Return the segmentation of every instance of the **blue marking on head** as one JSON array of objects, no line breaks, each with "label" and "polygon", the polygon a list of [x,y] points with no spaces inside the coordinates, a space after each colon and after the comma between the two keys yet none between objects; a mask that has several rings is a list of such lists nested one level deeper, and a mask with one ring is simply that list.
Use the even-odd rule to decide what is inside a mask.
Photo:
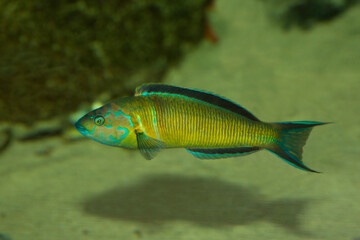
[{"label": "blue marking on head", "polygon": [[120,140],[122,140],[126,138],[129,133],[129,130],[127,128],[117,127],[117,130],[123,130],[125,133],[120,136]]},{"label": "blue marking on head", "polygon": [[118,139],[114,138],[111,134],[109,137],[114,143],[120,143],[122,139]]},{"label": "blue marking on head", "polygon": [[114,112],[109,110],[108,113],[107,112],[104,116],[104,118],[108,117],[111,113],[115,113]]},{"label": "blue marking on head", "polygon": [[92,127],[94,128],[88,133],[91,135],[93,134],[96,128],[96,126]]},{"label": "blue marking on head", "polygon": [[121,111],[121,110],[120,108],[118,112],[115,112],[111,110],[109,110],[107,114],[104,115],[104,117],[108,117],[112,112],[114,114],[116,118],[120,115],[124,116],[124,117],[128,118],[128,119],[130,123],[131,127],[134,127],[134,125],[132,121],[130,116],[128,115],[127,115]]},{"label": "blue marking on head", "polygon": [[118,115],[122,115],[127,118],[128,118],[128,119],[130,123],[131,127],[134,127],[134,125],[132,121],[131,122],[131,117],[128,115],[127,115],[120,110],[119,110],[118,114],[115,114],[116,117],[120,116]]},{"label": "blue marking on head", "polygon": [[124,132],[125,133],[121,135],[120,138],[115,138],[114,136],[110,135],[109,137],[113,143],[117,144],[121,143],[121,141],[125,139],[128,135],[129,134],[129,130],[127,128],[117,127],[116,129],[121,131],[122,129]]}]

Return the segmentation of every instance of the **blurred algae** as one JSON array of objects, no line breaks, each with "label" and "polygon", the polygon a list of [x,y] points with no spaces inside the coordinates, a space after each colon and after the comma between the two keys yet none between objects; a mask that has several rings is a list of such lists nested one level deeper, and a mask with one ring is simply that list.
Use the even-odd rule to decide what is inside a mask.
[{"label": "blurred algae", "polygon": [[17,122],[31,124],[38,120],[44,120],[66,115],[74,111],[84,102],[92,102],[98,95],[105,94],[112,98],[117,98],[132,92],[135,87],[143,82],[160,82],[168,69],[179,61],[185,52],[203,38],[207,0],[184,0],[180,1],[164,0],[110,0],[104,1],[86,0],[51,0],[1,0],[0,5],[0,73],[0,121]]}]

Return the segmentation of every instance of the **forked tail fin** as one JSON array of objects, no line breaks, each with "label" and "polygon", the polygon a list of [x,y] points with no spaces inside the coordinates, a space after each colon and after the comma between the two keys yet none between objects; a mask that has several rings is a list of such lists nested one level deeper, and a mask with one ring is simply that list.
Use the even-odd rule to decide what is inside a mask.
[{"label": "forked tail fin", "polygon": [[320,122],[304,121],[299,121],[297,122],[290,122],[274,123],[280,130],[280,134],[274,143],[268,147],[266,149],[272,152],[293,166],[306,171],[320,173],[316,171],[309,168],[301,161],[302,157],[302,150],[311,131],[314,126],[322,125],[327,123]]}]

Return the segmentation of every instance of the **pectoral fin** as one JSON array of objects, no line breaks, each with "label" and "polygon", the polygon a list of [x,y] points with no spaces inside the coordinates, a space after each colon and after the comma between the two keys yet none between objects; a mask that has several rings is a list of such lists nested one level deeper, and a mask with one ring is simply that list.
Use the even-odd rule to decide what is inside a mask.
[{"label": "pectoral fin", "polygon": [[155,156],[161,149],[165,147],[165,145],[163,142],[156,139],[150,137],[145,134],[144,132],[136,131],[137,141],[140,152],[143,156],[145,158],[148,160],[150,160],[155,157]]},{"label": "pectoral fin", "polygon": [[213,159],[228,158],[232,157],[241,156],[253,153],[261,149],[260,147],[240,147],[236,148],[227,148],[207,149],[185,149],[196,157],[202,159]]}]

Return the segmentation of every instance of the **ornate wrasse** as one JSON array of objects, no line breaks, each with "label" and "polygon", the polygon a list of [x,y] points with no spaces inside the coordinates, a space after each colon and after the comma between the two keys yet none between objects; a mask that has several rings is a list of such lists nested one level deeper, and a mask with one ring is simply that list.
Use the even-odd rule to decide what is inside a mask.
[{"label": "ornate wrasse", "polygon": [[321,122],[305,121],[274,123],[262,122],[247,110],[236,104],[221,97],[205,92],[161,84],[147,84],[136,89],[134,96],[122,98],[112,102],[90,112],[77,121],[75,125],[79,132],[92,139],[104,144],[133,149],[138,149],[145,158],[151,160],[162,148],[184,148],[198,158],[205,159],[215,159],[239,156],[253,153],[262,149],[269,150],[290,164],[300,169],[312,172],[317,172],[304,165],[302,161],[302,149],[313,127],[319,125],[326,124]]}]

